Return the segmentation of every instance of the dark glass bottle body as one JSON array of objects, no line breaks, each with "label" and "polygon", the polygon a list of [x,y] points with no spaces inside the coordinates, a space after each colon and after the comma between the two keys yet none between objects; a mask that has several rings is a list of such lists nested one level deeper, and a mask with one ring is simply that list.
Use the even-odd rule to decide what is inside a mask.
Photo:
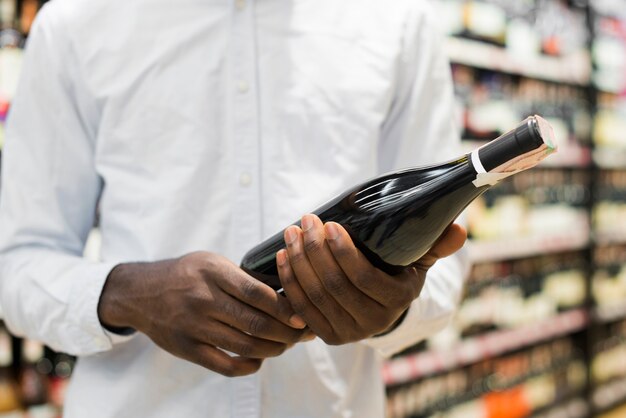
[{"label": "dark glass bottle body", "polygon": [[[335,198],[313,212],[324,222],[333,221],[344,226],[357,246],[375,266],[388,273],[395,274],[419,258],[431,248],[433,236],[438,237],[468,204],[486,190],[489,186],[477,187],[472,184],[477,175],[467,157],[463,158],[440,165],[407,170],[388,174],[362,184]],[[280,289],[275,257],[276,252],[286,245],[281,231],[253,249],[243,258],[242,267],[250,273],[275,289]]]},{"label": "dark glass bottle body", "polygon": [[[432,246],[445,230],[471,202],[490,187],[491,183],[475,183],[479,173],[470,153],[455,160],[435,165],[408,169],[387,174],[368,181],[349,190],[312,212],[324,222],[334,221],[346,228],[355,244],[374,266],[390,274],[396,274],[422,257]],[[475,157],[481,160],[481,168],[489,171],[544,144],[535,119],[529,120],[483,147]],[[250,274],[277,290],[282,287],[278,277],[275,256],[277,251],[285,247],[282,230],[254,248],[244,256],[241,266]]]}]

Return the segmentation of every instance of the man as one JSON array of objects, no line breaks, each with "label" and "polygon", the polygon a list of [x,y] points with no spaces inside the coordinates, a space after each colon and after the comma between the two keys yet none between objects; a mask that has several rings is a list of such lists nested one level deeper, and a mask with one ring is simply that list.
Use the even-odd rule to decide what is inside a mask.
[{"label": "man", "polygon": [[[308,215],[286,232],[287,250],[277,254],[286,299],[246,275],[236,264],[251,247],[347,187],[387,170],[442,160],[457,154],[449,73],[429,8],[423,1],[333,0],[139,0],[127,3],[120,0],[54,0],[40,12],[29,40],[21,83],[10,115],[0,207],[1,301],[10,329],[80,357],[67,396],[66,417],[380,417],[383,413],[384,392],[380,374],[381,359],[428,336],[445,325],[460,293],[464,264],[459,254],[431,264],[461,247],[465,232],[453,226],[431,254],[395,279],[375,269],[356,250],[343,228]],[[97,204],[100,210],[101,262],[94,264],[80,258]]]}]

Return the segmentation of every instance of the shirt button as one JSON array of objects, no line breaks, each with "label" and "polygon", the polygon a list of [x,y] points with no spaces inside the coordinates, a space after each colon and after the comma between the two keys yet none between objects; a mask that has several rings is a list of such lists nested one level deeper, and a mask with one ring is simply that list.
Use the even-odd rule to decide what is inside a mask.
[{"label": "shirt button", "polygon": [[240,175],[239,181],[241,186],[248,187],[252,182],[252,178],[250,174],[246,172]]},{"label": "shirt button", "polygon": [[243,81],[239,81],[237,85],[238,91],[241,93],[245,93],[249,91],[249,84],[245,81],[241,80]]},{"label": "shirt button", "polygon": [[245,9],[246,5],[246,0],[235,0],[235,3],[236,9],[241,11],[241,10]]}]

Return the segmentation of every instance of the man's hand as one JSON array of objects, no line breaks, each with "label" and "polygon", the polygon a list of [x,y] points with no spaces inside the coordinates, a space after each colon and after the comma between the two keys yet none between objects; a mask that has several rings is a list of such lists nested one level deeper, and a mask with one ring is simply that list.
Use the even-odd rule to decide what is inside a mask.
[{"label": "man's hand", "polygon": [[[305,330],[305,323],[294,312],[286,299],[267,286],[248,275],[238,267],[223,257],[208,252],[197,252],[176,259],[150,263],[136,263],[122,264],[114,268],[108,278],[100,299],[98,313],[102,324],[109,327],[131,327],[146,334],[159,346],[175,355],[227,376],[238,376],[254,373],[259,369],[264,358],[278,356],[295,343],[311,337],[310,331]],[[236,354],[231,356],[225,351]]]},{"label": "man's hand", "polygon": [[305,215],[301,221],[302,229],[292,225],[284,231],[287,249],[277,252],[278,269],[281,282],[296,313],[302,317],[313,332],[329,344],[336,345],[361,340],[384,332],[392,326],[420,293],[428,270],[438,259],[451,255],[462,247],[466,237],[465,229],[455,224],[451,225],[434,247],[415,264],[398,275],[391,276],[374,267],[354,245],[347,231],[337,223],[331,222],[323,224],[317,216]]}]

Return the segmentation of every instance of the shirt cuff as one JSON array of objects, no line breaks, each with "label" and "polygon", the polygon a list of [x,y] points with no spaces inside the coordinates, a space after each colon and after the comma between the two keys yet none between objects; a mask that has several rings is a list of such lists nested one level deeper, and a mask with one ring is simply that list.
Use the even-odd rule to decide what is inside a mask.
[{"label": "shirt cuff", "polygon": [[76,345],[85,353],[93,354],[109,350],[115,345],[131,339],[136,333],[128,335],[122,335],[106,330],[100,322],[98,314],[98,305],[103,288],[110,272],[118,263],[95,263],[88,266],[90,271],[82,280],[77,280],[73,283],[71,299],[74,302],[69,305],[68,317],[78,327],[84,331],[77,336]]},{"label": "shirt cuff", "polygon": [[122,333],[117,333],[103,328],[105,334],[111,343],[112,346],[123,343],[132,339],[137,333],[134,329],[130,328],[124,329]]}]

